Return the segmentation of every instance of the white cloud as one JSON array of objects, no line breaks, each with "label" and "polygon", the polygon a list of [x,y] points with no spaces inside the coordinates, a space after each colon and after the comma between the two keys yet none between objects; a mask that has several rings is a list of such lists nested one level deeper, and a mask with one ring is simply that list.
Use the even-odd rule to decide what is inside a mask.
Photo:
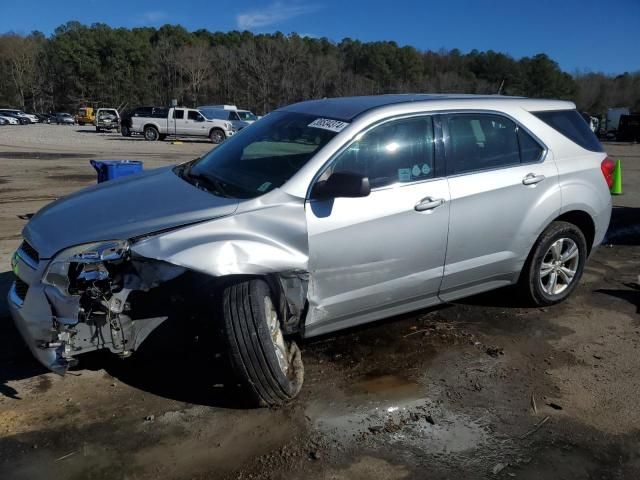
[{"label": "white cloud", "polygon": [[141,17],[142,22],[149,23],[154,24],[152,23],[157,23],[164,20],[168,18],[168,14],[163,11],[149,11],[142,14]]},{"label": "white cloud", "polygon": [[263,27],[283,22],[292,18],[314,12],[318,10],[317,5],[302,4],[298,3],[288,4],[278,1],[262,9],[255,9],[241,13],[236,16],[237,27],[241,30],[251,30],[255,28]]}]

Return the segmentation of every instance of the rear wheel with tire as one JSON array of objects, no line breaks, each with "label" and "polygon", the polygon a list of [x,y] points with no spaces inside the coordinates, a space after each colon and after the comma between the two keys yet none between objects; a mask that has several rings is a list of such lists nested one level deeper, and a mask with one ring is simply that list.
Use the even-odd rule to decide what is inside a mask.
[{"label": "rear wheel with tire", "polygon": [[219,144],[226,139],[226,135],[225,135],[224,131],[218,128],[214,128],[216,129],[212,129],[209,135],[211,142],[215,144]]},{"label": "rear wheel with tire", "polygon": [[537,306],[545,306],[558,303],[566,299],[576,287],[582,275],[587,256],[587,246],[584,234],[578,227],[571,223],[556,220],[539,237],[522,272],[519,283],[519,288],[524,300]]},{"label": "rear wheel with tire", "polygon": [[131,132],[128,126],[123,125],[121,128],[121,135],[127,137],[131,136]]},{"label": "rear wheel with tire", "polygon": [[160,136],[158,130],[154,127],[147,126],[149,127],[145,127],[143,132],[145,140],[150,141],[156,141],[158,140]]},{"label": "rear wheel with tire", "polygon": [[222,306],[224,323],[224,331],[232,365],[236,374],[247,390],[255,403],[261,406],[274,406],[284,404],[297,396],[302,386],[304,373],[300,350],[295,342],[285,339],[282,332],[275,301],[267,283],[259,278],[236,283],[226,287],[223,292]]}]

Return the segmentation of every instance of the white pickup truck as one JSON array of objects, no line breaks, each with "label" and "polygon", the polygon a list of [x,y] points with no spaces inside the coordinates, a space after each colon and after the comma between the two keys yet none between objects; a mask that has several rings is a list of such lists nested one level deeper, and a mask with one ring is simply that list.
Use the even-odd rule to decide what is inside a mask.
[{"label": "white pickup truck", "polygon": [[143,134],[145,139],[149,141],[163,140],[168,136],[186,137],[184,136],[207,137],[217,145],[235,133],[231,122],[217,119],[207,119],[199,110],[180,107],[168,109],[167,116],[135,116],[131,118],[131,132]]}]

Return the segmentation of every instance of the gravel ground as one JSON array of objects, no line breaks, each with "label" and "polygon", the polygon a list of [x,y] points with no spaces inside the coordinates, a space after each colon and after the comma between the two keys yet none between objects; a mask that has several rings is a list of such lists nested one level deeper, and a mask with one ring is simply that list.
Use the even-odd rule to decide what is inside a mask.
[{"label": "gravel ground", "polygon": [[[89,127],[37,124],[22,126],[6,126],[0,127],[0,146],[19,149],[24,148],[31,150],[36,149],[44,151],[73,151],[79,149],[89,150],[99,154],[117,154],[124,153],[131,154],[150,155],[165,154],[177,149],[178,145],[173,145],[171,141],[146,142],[141,136],[124,137],[115,132],[96,132],[94,127]],[[211,149],[212,145],[208,139],[192,138],[178,139],[183,142],[179,149],[200,154]]]},{"label": "gravel ground", "polygon": [[6,314],[5,294],[11,281],[9,254],[18,245],[24,220],[17,216],[35,211],[53,199],[94,182],[95,175],[87,161],[92,158],[143,159],[152,168],[193,158],[212,148],[207,142],[153,143],[94,132],[84,127],[33,126],[0,128],[0,479],[203,479],[218,478],[321,479],[494,478],[623,479],[640,478],[640,310],[640,145],[605,145],[612,157],[623,159],[625,195],[613,198],[616,205],[607,243],[591,257],[580,286],[566,303],[546,309],[525,309],[513,303],[511,290],[502,290],[303,343],[307,379],[301,397],[287,408],[248,410],[225,374],[225,362],[206,349],[166,349],[171,331],[150,340],[147,349],[125,361],[101,354],[86,355],[77,369],[63,378],[43,370],[30,356]]}]

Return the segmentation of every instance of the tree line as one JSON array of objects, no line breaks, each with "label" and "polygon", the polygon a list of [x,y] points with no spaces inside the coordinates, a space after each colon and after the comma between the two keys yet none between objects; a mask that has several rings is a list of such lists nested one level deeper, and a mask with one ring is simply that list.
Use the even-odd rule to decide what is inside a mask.
[{"label": "tree line", "polygon": [[35,112],[74,111],[80,106],[134,107],[140,105],[167,105],[175,98],[181,105],[192,106],[208,103],[233,103],[262,114],[280,106],[306,99],[352,95],[413,92],[479,93],[567,99],[575,102],[581,110],[601,115],[608,107],[628,106],[640,111],[640,72],[612,76],[599,73],[566,73],[546,53],[517,59],[499,52],[474,50],[465,54],[457,50],[422,51],[410,46],[400,46],[390,41],[362,42],[348,38],[336,43],[327,39],[277,33],[257,35],[247,31],[213,32],[202,30],[191,32],[178,25],[166,25],[160,28],[112,28],[105,24],[85,25],[69,21],[47,37],[38,31],[26,36],[9,33],[0,36],[0,106],[12,106]]}]

